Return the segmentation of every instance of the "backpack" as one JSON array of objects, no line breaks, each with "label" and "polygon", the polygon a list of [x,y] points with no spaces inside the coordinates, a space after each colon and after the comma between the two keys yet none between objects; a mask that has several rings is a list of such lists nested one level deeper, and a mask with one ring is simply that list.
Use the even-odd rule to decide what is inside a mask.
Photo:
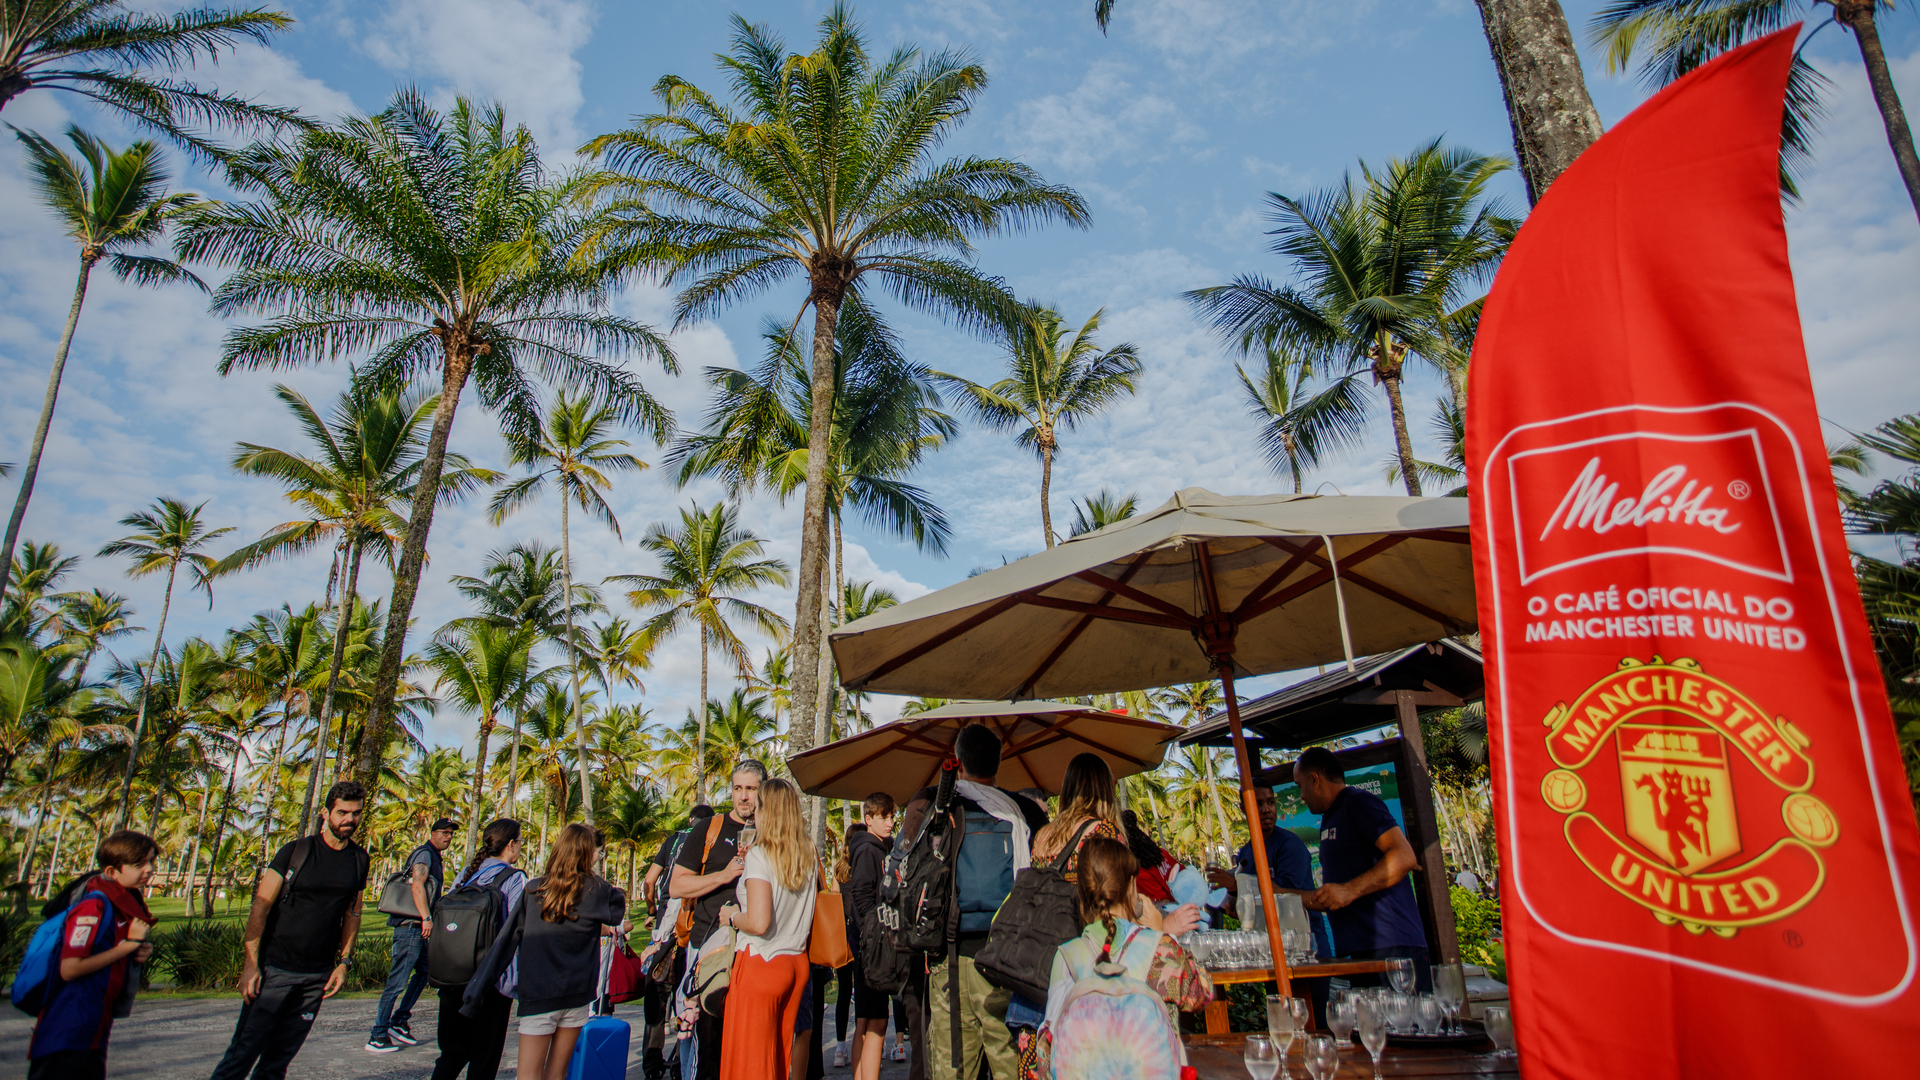
[{"label": "backpack", "polygon": [[485,958],[509,913],[505,895],[499,883],[506,873],[525,873],[503,863],[495,865],[502,867],[484,878],[478,873],[442,896],[433,906],[434,928],[427,942],[428,982],[436,988],[463,987],[469,983]]},{"label": "backpack", "polygon": [[114,934],[115,920],[112,915],[112,906],[105,894],[96,890],[86,890],[75,897],[68,908],[46,919],[34,932],[29,940],[12,986],[10,996],[15,1007],[30,1015],[39,1016],[54,990],[63,982],[58,973],[59,955],[62,949],[64,926],[72,907],[89,898],[98,898],[108,905],[109,914],[96,930],[91,946],[99,945],[99,934]]},{"label": "backpack", "polygon": [[1131,977],[1124,959],[1137,948],[1146,948],[1148,958],[1158,941],[1157,933],[1148,941],[1136,941],[1142,929],[1136,926],[1116,958],[1096,963],[1090,973],[1075,982],[1055,1019],[1048,1024],[1053,1079],[1068,1080],[1179,1080],[1186,1061],[1183,1043],[1161,996],[1142,980]]},{"label": "backpack", "polygon": [[969,806],[962,817],[962,835],[955,872],[958,930],[963,933],[986,932],[992,927],[996,913],[1012,891],[1014,884],[1013,825],[981,809]]},{"label": "backpack", "polygon": [[414,857],[422,850],[429,850],[429,845],[422,845],[412,851],[400,870],[390,875],[383,886],[377,907],[378,912],[394,917],[418,921],[419,915],[413,901],[412,886],[412,871]]},{"label": "backpack", "polygon": [[991,985],[1017,992],[1031,1002],[1046,1001],[1054,956],[1057,947],[1079,935],[1083,926],[1078,913],[1077,886],[1066,878],[1066,866],[1072,861],[1085,834],[1099,822],[1091,818],[1079,827],[1047,867],[1033,866],[1013,883],[1012,890],[993,921],[989,939],[975,959],[976,966]]},{"label": "backpack", "polygon": [[943,770],[934,800],[915,837],[902,837],[884,861],[875,908],[860,920],[862,978],[873,988],[889,994],[901,993],[922,954],[944,950],[949,938],[948,914],[953,902],[953,821],[949,813],[958,771],[950,768]]}]

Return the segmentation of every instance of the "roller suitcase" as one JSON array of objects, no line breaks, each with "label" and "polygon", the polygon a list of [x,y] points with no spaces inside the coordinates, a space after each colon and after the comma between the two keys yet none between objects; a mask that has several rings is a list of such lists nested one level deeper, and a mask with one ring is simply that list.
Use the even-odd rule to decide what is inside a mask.
[{"label": "roller suitcase", "polygon": [[566,1076],[567,1080],[625,1080],[630,1046],[630,1027],[627,1021],[610,1016],[594,1016],[582,1027]]}]

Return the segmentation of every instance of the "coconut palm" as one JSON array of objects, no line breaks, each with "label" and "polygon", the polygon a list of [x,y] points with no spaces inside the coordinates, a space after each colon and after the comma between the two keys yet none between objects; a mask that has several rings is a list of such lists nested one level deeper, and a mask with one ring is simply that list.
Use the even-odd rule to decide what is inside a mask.
[{"label": "coconut palm", "polygon": [[206,158],[221,154],[202,129],[218,126],[257,131],[307,124],[294,109],[260,104],[167,77],[155,78],[144,69],[163,68],[170,72],[217,60],[220,52],[250,41],[264,44],[295,21],[284,13],[256,8],[242,11],[207,9],[161,14],[128,11],[121,0],[0,0],[0,110],[26,90],[42,88],[71,92],[98,101],[143,127],[166,135]]},{"label": "coconut palm", "polygon": [[624,264],[584,253],[590,218],[578,205],[578,178],[548,179],[527,128],[507,128],[501,109],[461,100],[443,117],[412,90],[402,90],[384,112],[304,135],[294,146],[258,146],[236,159],[243,187],[256,199],[221,203],[193,216],[178,245],[183,255],[235,267],[215,296],[215,314],[266,313],[271,321],[229,332],[220,371],[312,364],[355,352],[369,354],[361,374],[378,385],[394,385],[432,371],[440,377],[440,395],[407,519],[368,720],[354,772],[365,782],[377,777],[393,723],[405,644],[458,400],[470,378],[508,431],[527,434],[538,424],[535,381],[583,390],[609,406],[618,419],[664,439],[672,419],[627,366],[600,358],[606,354],[641,353],[676,371],[667,342],[648,327],[605,310]]},{"label": "coconut palm", "polygon": [[1250,375],[1244,366],[1237,369],[1249,414],[1259,426],[1260,451],[1275,472],[1291,478],[1296,495],[1302,492],[1304,472],[1319,465],[1324,454],[1356,445],[1365,437],[1369,393],[1356,376],[1335,378],[1325,388],[1312,392],[1313,364],[1299,362],[1283,348],[1266,349],[1264,369]]},{"label": "coconut palm", "polygon": [[1075,537],[1089,533],[1134,516],[1138,506],[1138,494],[1131,492],[1123,496],[1105,488],[1075,504],[1075,516],[1068,536]]},{"label": "coconut palm", "polygon": [[[1156,703],[1168,715],[1170,722],[1191,726],[1206,719],[1224,703],[1218,682],[1205,680],[1167,688],[1156,695]],[[1188,761],[1197,765],[1219,828],[1218,835],[1224,843],[1231,835],[1229,820],[1220,797],[1213,753],[1205,748],[1189,747]]]},{"label": "coconut palm", "polygon": [[[1652,89],[1664,86],[1726,51],[1815,15],[1819,5],[1811,0],[1611,0],[1594,15],[1589,29],[1594,44],[1605,47],[1610,74],[1632,67],[1636,53],[1644,50],[1639,75]],[[1920,159],[1876,26],[1878,0],[1834,0],[1829,20],[1853,32],[1898,170],[1916,212],[1920,215]],[[1794,181],[1810,159],[1810,141],[1821,111],[1820,96],[1829,81],[1804,58],[1804,42],[1790,70],[1782,134],[1782,185],[1789,196],[1797,194]]]},{"label": "coconut palm", "polygon": [[[926,54],[903,45],[882,60],[869,54],[862,30],[845,6],[836,3],[822,20],[813,51],[793,55],[771,30],[735,17],[732,49],[719,60],[731,84],[731,103],[678,76],[663,77],[654,89],[664,109],[587,145],[609,168],[596,187],[613,198],[605,242],[660,267],[669,284],[686,283],[676,298],[676,323],[688,324],[793,277],[806,282],[793,325],[812,307],[810,448],[802,525],[793,670],[810,674],[818,669],[827,531],[825,480],[832,436],[835,327],[844,303],[873,285],[886,288],[908,305],[953,317],[978,330],[1002,320],[1013,306],[1003,287],[972,265],[973,244],[981,238],[1059,220],[1084,227],[1090,217],[1081,197],[1014,160],[939,156],[986,85],[986,71],[957,53]],[[795,714],[812,715],[819,686],[806,676],[796,683]]]},{"label": "coconut palm", "polygon": [[670,832],[669,808],[658,789],[649,784],[640,784],[614,790],[600,824],[610,843],[624,849],[629,857],[624,883],[627,894],[634,895],[634,877],[639,854],[665,838]]},{"label": "coconut palm", "polygon": [[750,758],[762,760],[781,757],[777,750],[782,737],[773,719],[766,711],[766,698],[736,687],[725,700],[708,701],[697,722],[691,712],[681,730],[693,729],[697,740],[704,733],[703,775],[727,775],[740,761]]},{"label": "coconut palm", "polygon": [[1123,343],[1103,350],[1095,339],[1104,311],[1096,311],[1076,332],[1069,329],[1056,309],[1029,303],[1007,329],[1004,342],[1009,367],[1008,376],[986,387],[956,376],[939,376],[960,391],[961,401],[983,425],[997,429],[1018,431],[1017,444],[1034,452],[1041,462],[1040,508],[1044,542],[1049,549],[1057,543],[1050,512],[1051,474],[1061,432],[1075,429],[1135,391],[1135,380],[1142,369],[1135,346]]},{"label": "coconut palm", "polygon": [[476,759],[469,803],[467,842],[470,851],[478,831],[486,780],[488,741],[502,714],[521,708],[531,693],[546,686],[551,673],[537,669],[531,661],[532,649],[541,636],[535,627],[474,621],[437,636],[428,646],[423,663],[444,699],[479,718]]},{"label": "coconut palm", "polygon": [[453,575],[448,580],[478,609],[478,615],[453,620],[441,629],[443,633],[476,621],[534,628],[544,639],[561,640],[568,617],[578,618],[604,609],[597,587],[579,582],[572,586],[571,603],[562,601],[567,595],[560,553],[538,541],[519,543],[488,553],[484,577]]},{"label": "coconut palm", "polygon": [[[572,596],[570,508],[575,505],[606,524],[619,537],[620,523],[601,493],[612,488],[611,473],[645,471],[647,463],[623,449],[630,444],[610,436],[615,423],[614,410],[562,391],[558,392],[541,428],[533,431],[507,433],[508,465],[528,467],[530,474],[503,487],[490,502],[491,518],[496,525],[534,499],[550,484],[559,489],[561,508],[561,559],[564,594]],[[571,683],[583,805],[588,821],[593,820],[593,802],[585,752],[586,734],[581,709],[579,658],[586,646],[575,633],[572,605],[564,611],[565,642]]]},{"label": "coconut palm", "polygon": [[1402,393],[1405,363],[1418,357],[1452,379],[1465,365],[1461,327],[1478,307],[1476,291],[1495,269],[1515,228],[1497,200],[1484,197],[1487,184],[1509,167],[1504,161],[1442,146],[1437,139],[1376,172],[1362,164],[1362,178],[1297,199],[1269,192],[1270,217],[1276,224],[1271,250],[1292,261],[1293,282],[1277,287],[1262,276],[1242,274],[1230,284],[1189,291],[1186,298],[1230,346],[1243,353],[1278,351],[1336,385],[1368,375],[1384,388],[1402,476],[1408,495],[1421,494]]},{"label": "coconut palm", "polygon": [[[79,270],[72,302],[58,345],[18,493],[0,549],[0,566],[10,565],[22,522],[34,488],[65,367],[93,268],[104,259],[117,277],[145,286],[184,281],[204,289],[204,283],[176,262],[139,251],[162,239],[173,221],[199,201],[192,195],[167,193],[168,177],[156,146],[139,141],[120,153],[72,125],[66,135],[83,160],[70,158],[45,137],[33,132],[15,132],[27,151],[30,174],[44,202],[62,221],[68,235],[79,246]],[[2,0],[9,18],[22,0]],[[0,60],[0,95],[5,95],[5,60]],[[9,19],[0,23],[0,42],[7,36]],[[0,599],[4,598],[7,583],[0,579]],[[0,45],[0,57],[9,56]]]},{"label": "coconut palm", "polygon": [[658,643],[642,628],[634,628],[622,617],[613,617],[605,622],[597,622],[590,625],[583,644],[584,660],[601,685],[605,699],[611,703],[614,683],[645,693],[645,686],[639,675],[652,667],[654,649]]},{"label": "coconut palm", "polygon": [[83,655],[78,671],[83,673],[108,640],[145,629],[129,624],[134,613],[126,597],[95,588],[85,593],[70,593],[62,597],[54,625],[64,641],[80,649]]},{"label": "coconut palm", "polygon": [[160,498],[150,508],[122,518],[120,524],[136,531],[99,549],[99,557],[128,556],[134,560],[127,576],[139,578],[165,569],[167,577],[150,663],[141,676],[142,686],[125,771],[120,786],[117,828],[126,828],[130,813],[130,791],[145,727],[148,700],[147,681],[159,660],[172,596],[180,567],[185,563],[196,587],[207,592],[211,606],[210,572],[216,561],[199,549],[233,529],[229,527],[209,528],[200,515],[205,503],[191,507],[173,498]]},{"label": "coconut palm", "polygon": [[626,599],[639,611],[653,613],[644,630],[658,642],[689,626],[697,629],[700,640],[701,669],[699,727],[695,761],[703,768],[695,791],[705,790],[706,734],[710,649],[716,647],[734,660],[743,678],[751,669],[751,660],[733,624],[741,622],[776,640],[786,635],[787,621],[769,609],[740,597],[763,588],[786,586],[790,569],[783,561],[761,558],[764,544],[757,536],[739,526],[736,509],[722,503],[704,511],[696,504],[681,513],[677,530],[662,521],[651,526],[639,546],[659,558],[660,568],[656,574],[615,575],[606,580],[633,586]]},{"label": "coconut palm", "polygon": [[0,607],[0,637],[19,636],[37,640],[56,623],[63,597],[54,591],[81,561],[78,556],[62,556],[57,544],[38,544],[28,541],[7,566],[8,599]]},{"label": "coconut palm", "polygon": [[1888,421],[1857,438],[1866,450],[1907,471],[1881,482],[1864,494],[1842,492],[1848,532],[1891,540],[1891,558],[1855,554],[1862,597],[1894,717],[1917,811],[1920,812],[1920,415],[1908,415]]},{"label": "coconut palm", "polygon": [[[245,442],[238,443],[230,466],[241,474],[272,478],[286,487],[286,497],[303,516],[271,527],[262,538],[235,551],[215,566],[216,574],[232,573],[330,544],[333,550],[327,590],[330,606],[341,574],[346,577],[335,612],[332,654],[314,723],[316,730],[328,730],[352,619],[338,617],[355,606],[362,559],[371,550],[392,570],[407,523],[401,509],[411,502],[424,460],[424,443],[439,397],[358,379],[325,418],[303,395],[282,384],[273,389],[313,449],[307,454]],[[442,470],[440,506],[456,502],[501,474],[473,466],[463,455],[448,453]],[[321,769],[310,770],[305,807],[315,802]],[[308,816],[303,808],[300,832],[304,834]]]},{"label": "coconut palm", "polygon": [[[241,757],[246,755],[249,740],[262,733],[276,718],[271,713],[274,704],[264,697],[229,694],[216,699],[205,712],[200,724],[226,753],[227,761],[219,811],[215,817],[212,838],[207,850],[216,853],[220,851],[232,806]],[[196,875],[209,799],[210,791],[203,794],[200,825],[194,830],[194,844],[187,877],[189,894]],[[212,918],[215,887],[211,864],[204,895],[203,917]],[[192,904],[190,898],[186,908],[191,914]],[[270,818],[272,805],[269,801],[267,811]]]}]

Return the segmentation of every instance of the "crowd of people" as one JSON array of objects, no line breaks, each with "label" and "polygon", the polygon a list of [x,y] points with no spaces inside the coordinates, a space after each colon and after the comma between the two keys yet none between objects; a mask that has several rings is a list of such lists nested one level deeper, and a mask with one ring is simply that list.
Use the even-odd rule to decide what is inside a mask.
[{"label": "crowd of people", "polygon": [[[637,958],[647,1080],[785,1080],[821,1076],[827,1052],[857,1080],[876,1080],[887,1056],[909,1059],[911,1080],[1035,1080],[1074,1073],[1106,1053],[1178,1052],[1181,1018],[1214,998],[1212,980],[1179,939],[1222,918],[1220,911],[1175,901],[1169,882],[1183,870],[1118,803],[1114,774],[1100,756],[1084,753],[1070,762],[1051,818],[1043,795],[997,787],[1002,742],[990,728],[973,724],[957,734],[951,785],[922,789],[900,807],[886,792],[868,796],[831,872],[810,836],[797,787],[748,759],[732,771],[725,813],[701,804],[659,849],[642,884],[652,938]],[[627,896],[595,871],[606,839],[589,824],[560,829],[537,878],[522,869],[522,825],[504,817],[485,826],[466,865],[449,880],[443,860],[460,824],[437,819],[381,895],[393,936],[391,969],[365,1049],[384,1054],[422,1041],[410,1028],[414,1005],[430,983],[439,991],[435,1080],[493,1080],[515,1024],[520,1078],[562,1080],[589,1019],[610,1009],[611,944],[631,934]],[[360,925],[371,860],[355,839],[366,800],[361,785],[345,780],[328,791],[319,831],[283,846],[260,874],[245,932],[240,1016],[211,1080],[278,1080],[298,1054],[324,1001],[341,990]],[[1313,748],[1297,759],[1293,774],[1308,808],[1321,816],[1319,884],[1303,841],[1275,824],[1272,791],[1256,798],[1272,884],[1314,911],[1314,949],[1322,957],[1413,958],[1422,989],[1429,985],[1426,939],[1407,879],[1416,857],[1384,802],[1346,783],[1337,758]],[[146,835],[122,830],[100,842],[95,873],[72,882],[45,909],[61,937],[30,1050],[30,1080],[103,1078],[112,1019],[127,1014],[155,920],[142,899],[159,847]],[[923,949],[893,985],[879,965],[896,942],[876,940],[887,900],[934,835],[951,895],[936,908],[943,948]],[[1046,986],[1007,978],[990,957],[1011,907],[1064,902],[1080,932],[1053,940]],[[834,1038],[825,1038],[825,997],[837,982]],[[1250,843],[1235,860],[1243,875],[1255,866]],[[1218,871],[1216,883],[1231,889],[1241,879]]]}]

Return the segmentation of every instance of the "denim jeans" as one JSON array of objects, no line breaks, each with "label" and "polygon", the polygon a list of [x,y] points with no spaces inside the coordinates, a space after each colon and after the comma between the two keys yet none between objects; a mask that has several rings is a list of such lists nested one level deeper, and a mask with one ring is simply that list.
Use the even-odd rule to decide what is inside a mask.
[{"label": "denim jeans", "polygon": [[369,1041],[387,1036],[391,1027],[409,1028],[412,1008],[427,984],[427,954],[419,922],[403,922],[393,927],[392,956],[390,972],[381,997]]}]

